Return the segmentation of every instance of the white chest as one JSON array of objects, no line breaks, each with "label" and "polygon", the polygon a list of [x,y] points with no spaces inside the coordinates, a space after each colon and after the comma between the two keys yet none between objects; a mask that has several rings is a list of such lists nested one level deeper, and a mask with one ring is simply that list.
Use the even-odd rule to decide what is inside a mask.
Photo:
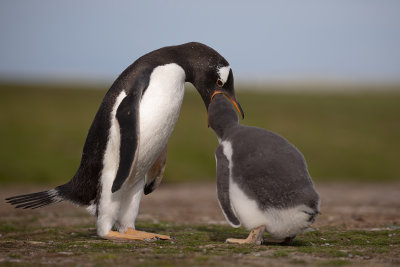
[{"label": "white chest", "polygon": [[176,64],[172,63],[155,68],[151,75],[149,85],[144,94],[141,101],[139,115],[140,135],[137,167],[136,174],[142,175],[146,173],[167,143],[172,132],[179,115],[184,93],[185,73],[183,69]]}]

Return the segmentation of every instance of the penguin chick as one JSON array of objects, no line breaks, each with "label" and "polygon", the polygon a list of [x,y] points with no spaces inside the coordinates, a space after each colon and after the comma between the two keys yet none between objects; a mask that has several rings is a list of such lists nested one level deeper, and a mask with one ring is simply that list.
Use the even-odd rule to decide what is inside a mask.
[{"label": "penguin chick", "polygon": [[237,115],[230,102],[222,91],[214,94],[208,109],[210,127],[215,131],[219,141],[219,145],[216,150],[217,193],[220,206],[227,221],[234,227],[242,226],[251,231],[247,239],[227,239],[227,243],[250,243],[261,244],[263,232],[268,231],[273,238],[269,241],[290,244],[296,236],[316,220],[320,210],[320,201],[319,196],[315,190],[304,158],[300,151],[285,139],[277,134],[260,128],[244,126],[239,124]]}]

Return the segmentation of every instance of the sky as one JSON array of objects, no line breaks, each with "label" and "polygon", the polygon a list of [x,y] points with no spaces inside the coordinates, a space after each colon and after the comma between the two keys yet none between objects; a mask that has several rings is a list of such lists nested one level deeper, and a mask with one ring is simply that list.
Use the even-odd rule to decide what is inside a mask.
[{"label": "sky", "polygon": [[0,8],[0,79],[33,80],[100,81],[111,82],[129,65],[142,55],[160,47],[194,41],[202,42],[214,48],[229,61],[237,81],[273,82],[298,81],[337,81],[371,83],[400,83],[400,0],[280,0],[274,1],[204,0],[200,1],[180,0],[173,1],[163,0],[134,1],[78,0],[1,0]]}]

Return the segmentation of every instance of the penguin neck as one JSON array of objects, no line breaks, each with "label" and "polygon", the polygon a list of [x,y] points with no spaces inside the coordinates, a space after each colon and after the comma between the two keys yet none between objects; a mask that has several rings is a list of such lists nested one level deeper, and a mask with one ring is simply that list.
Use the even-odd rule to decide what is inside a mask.
[{"label": "penguin neck", "polygon": [[218,132],[214,130],[215,134],[216,133],[219,144],[220,143],[228,138],[230,132],[231,134],[232,130],[237,128],[239,126],[237,125],[232,125],[232,127],[226,128],[225,128],[221,131],[217,133]]},{"label": "penguin neck", "polygon": [[224,121],[224,123],[222,124],[211,124],[210,126],[213,130],[217,136],[219,143],[226,139],[226,138],[232,130],[238,127],[239,125],[240,124],[236,121],[233,120],[229,121]]}]

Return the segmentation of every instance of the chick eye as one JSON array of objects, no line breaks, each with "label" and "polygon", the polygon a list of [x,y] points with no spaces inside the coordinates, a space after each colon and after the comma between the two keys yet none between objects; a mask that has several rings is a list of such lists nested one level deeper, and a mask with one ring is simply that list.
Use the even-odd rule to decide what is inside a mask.
[{"label": "chick eye", "polygon": [[216,83],[219,87],[222,87],[224,84],[222,80],[220,79],[218,79]]}]

